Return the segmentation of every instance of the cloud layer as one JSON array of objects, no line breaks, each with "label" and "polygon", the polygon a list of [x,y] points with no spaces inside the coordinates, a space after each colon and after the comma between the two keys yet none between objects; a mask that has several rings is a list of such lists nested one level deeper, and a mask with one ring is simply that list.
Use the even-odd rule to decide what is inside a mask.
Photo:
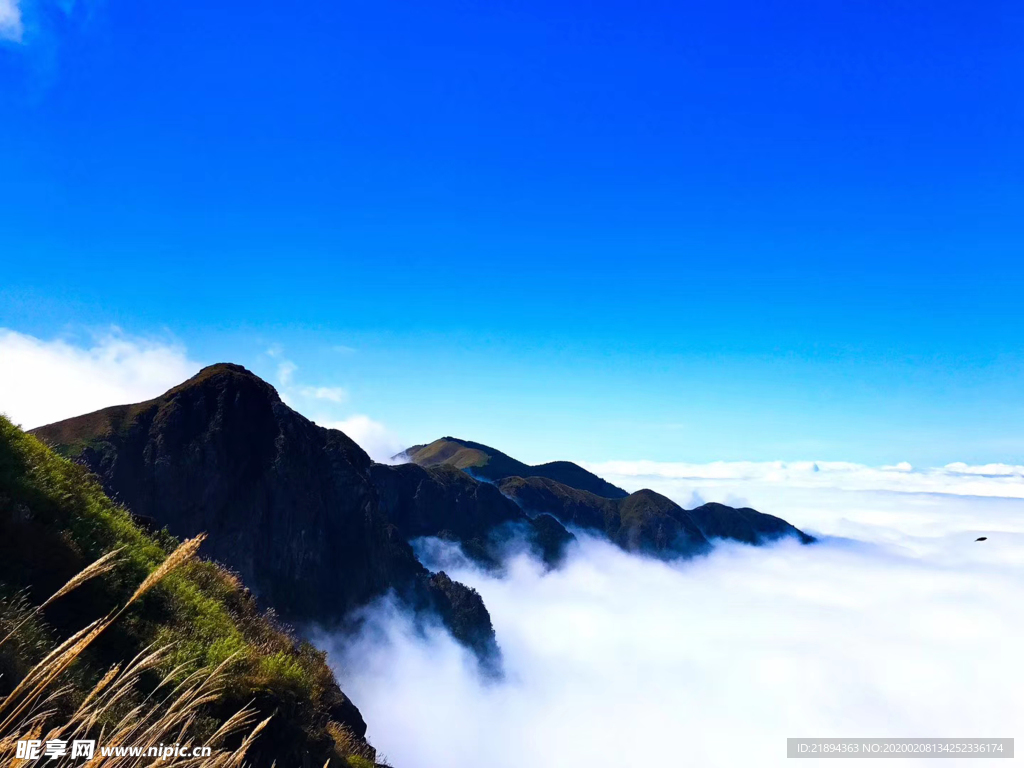
[{"label": "cloud layer", "polygon": [[83,347],[62,339],[47,341],[6,329],[0,330],[0,411],[26,429],[32,428],[113,405],[143,401],[157,396],[196,373],[201,365],[189,359],[183,347],[177,343],[126,336],[115,329],[99,336]]},{"label": "cloud layer", "polygon": [[848,462],[799,461],[795,462],[716,462],[705,464],[670,463],[645,461],[613,461],[585,465],[592,471],[629,487],[650,487],[677,495],[695,489],[779,487],[857,491],[888,491],[1024,498],[1024,466],[1004,464],[970,465],[955,462],[939,468],[916,469],[906,462],[892,466],[874,467]]},{"label": "cloud layer", "polygon": [[[584,538],[563,569],[546,574],[528,557],[514,558],[504,579],[456,565],[449,573],[479,589],[490,609],[507,665],[508,681],[497,685],[481,682],[459,648],[439,629],[419,636],[402,613],[386,602],[369,609],[367,626],[351,643],[331,645],[342,685],[362,709],[375,744],[396,764],[408,768],[612,767],[654,765],[737,766],[784,765],[787,736],[1017,736],[1024,719],[1024,665],[1018,647],[1024,632],[1024,501],[1006,499],[785,486],[775,495],[827,536],[821,544],[804,548],[788,541],[770,549],[721,544],[710,557],[670,564],[630,556],[602,542]],[[716,492],[760,499],[758,488],[741,482],[717,487]]]}]

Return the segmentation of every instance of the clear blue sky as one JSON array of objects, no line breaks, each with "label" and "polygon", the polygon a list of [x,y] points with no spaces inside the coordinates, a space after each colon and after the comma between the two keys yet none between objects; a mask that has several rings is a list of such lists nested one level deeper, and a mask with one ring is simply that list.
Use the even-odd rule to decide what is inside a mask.
[{"label": "clear blue sky", "polygon": [[496,444],[526,459],[843,459],[870,462],[1024,461],[1024,6],[1019,2],[801,2],[765,0],[694,2],[199,2],[161,3],[22,0],[20,40],[0,41],[0,325],[43,338],[113,323],[133,334],[174,333],[201,362],[234,359],[269,375],[274,364],[262,351],[279,343],[309,384],[341,385],[351,392],[343,411],[365,413],[413,441],[451,433]]}]

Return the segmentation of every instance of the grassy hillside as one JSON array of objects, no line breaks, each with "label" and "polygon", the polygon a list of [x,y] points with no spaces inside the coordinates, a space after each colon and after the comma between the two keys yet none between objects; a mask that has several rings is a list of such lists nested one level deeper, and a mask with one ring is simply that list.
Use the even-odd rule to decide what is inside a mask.
[{"label": "grassy hillside", "polygon": [[[203,668],[226,664],[221,691],[204,709],[194,725],[197,743],[250,703],[261,719],[273,716],[251,748],[249,759],[256,765],[292,765],[373,766],[372,753],[360,737],[366,729],[356,709],[338,688],[322,654],[306,643],[299,643],[269,615],[262,614],[238,578],[212,563],[192,560],[133,603],[113,625],[91,643],[68,671],[67,688],[55,705],[57,714],[74,709],[111,665],[124,664],[149,647],[165,647],[164,656],[139,678],[139,698],[154,688],[165,674],[180,680]],[[134,524],[128,511],[110,500],[85,468],[59,456],[0,416],[0,636],[15,632],[0,648],[0,695],[6,696],[50,650],[92,622],[128,603],[137,586],[165,560],[178,543],[167,534],[147,534]],[[37,608],[81,570],[113,550],[119,550],[119,564],[39,612]],[[115,706],[106,715],[116,720],[119,710]]]}]

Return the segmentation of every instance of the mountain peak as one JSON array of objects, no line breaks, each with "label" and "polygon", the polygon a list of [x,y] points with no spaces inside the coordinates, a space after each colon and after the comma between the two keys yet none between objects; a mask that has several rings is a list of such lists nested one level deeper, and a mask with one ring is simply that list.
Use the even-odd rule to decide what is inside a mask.
[{"label": "mountain peak", "polygon": [[31,432],[51,445],[61,446],[64,454],[76,455],[87,443],[121,433],[131,428],[141,417],[156,418],[175,408],[181,399],[211,401],[222,401],[241,398],[252,408],[268,410],[282,402],[274,387],[241,365],[223,362],[205,367],[190,378],[156,397],[139,403],[110,406],[90,413],[33,429]]},{"label": "mountain peak", "polygon": [[156,400],[162,399],[185,390],[202,385],[219,382],[254,386],[262,389],[276,401],[281,400],[274,387],[254,373],[243,366],[235,363],[219,362],[202,368],[198,373],[170,390]]},{"label": "mountain peak", "polygon": [[260,378],[242,365],[228,362],[220,362],[203,367],[197,374],[182,384],[196,380],[218,375],[223,375],[238,374],[255,378]]}]

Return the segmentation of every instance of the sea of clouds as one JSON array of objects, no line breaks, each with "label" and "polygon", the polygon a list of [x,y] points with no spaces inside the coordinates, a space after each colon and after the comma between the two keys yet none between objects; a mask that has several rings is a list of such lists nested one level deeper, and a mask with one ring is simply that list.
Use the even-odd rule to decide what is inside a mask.
[{"label": "sea of clouds", "polygon": [[[472,659],[438,627],[421,633],[404,613],[385,600],[370,607],[358,636],[324,639],[342,684],[370,723],[369,738],[400,768],[617,768],[657,764],[693,766],[766,766],[783,764],[787,737],[1017,737],[1024,718],[1024,468],[1013,464],[871,467],[841,462],[724,462],[693,464],[636,461],[606,463],[587,467],[629,491],[650,487],[689,507],[709,500],[748,506],[782,517],[822,539],[808,548],[787,541],[764,549],[721,543],[710,556],[667,564],[631,555],[583,535],[562,568],[547,573],[526,554],[512,555],[502,577],[478,571],[440,542],[419,542],[422,557],[481,592],[491,613],[506,665],[504,682],[482,680]],[[154,398],[200,368],[174,339],[138,339],[111,328],[85,340],[43,339],[0,328],[0,408],[17,423],[30,428],[102,407]],[[281,395],[310,407],[342,403],[346,393],[339,386],[307,386],[275,349]],[[380,458],[388,456],[395,439],[372,420],[356,414],[343,421],[316,420],[344,430]]]},{"label": "sea of clouds", "polygon": [[708,556],[669,564],[627,554],[599,540],[582,537],[562,569],[546,572],[528,555],[514,555],[502,577],[480,572],[436,541],[419,542],[420,555],[481,592],[488,606],[504,656],[506,679],[498,684],[481,679],[468,655],[440,629],[419,632],[404,613],[385,600],[369,608],[360,634],[327,643],[341,683],[370,723],[369,738],[397,767],[408,768],[695,766],[765,766],[786,764],[786,737],[1012,737],[1024,735],[1024,479],[1019,467],[876,468],[828,463],[668,465],[641,462],[591,467],[629,490],[650,486],[687,505],[704,500],[744,503],[781,516],[822,538],[806,548],[788,540],[765,549],[722,543]]}]

